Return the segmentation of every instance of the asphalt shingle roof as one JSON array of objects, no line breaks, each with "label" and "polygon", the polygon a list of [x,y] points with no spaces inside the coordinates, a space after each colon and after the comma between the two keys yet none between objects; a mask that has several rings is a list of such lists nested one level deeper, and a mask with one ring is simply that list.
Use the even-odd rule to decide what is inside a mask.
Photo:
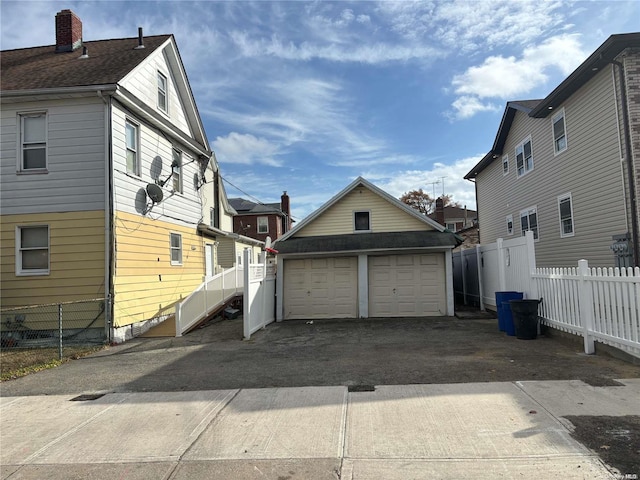
[{"label": "asphalt shingle roof", "polygon": [[119,39],[82,42],[87,47],[89,58],[81,59],[82,47],[71,52],[55,53],[55,45],[2,51],[0,58],[0,90],[11,91],[113,84],[118,82],[162,44],[172,36],[170,34],[144,37],[145,49],[134,49],[138,44],[138,37]]}]

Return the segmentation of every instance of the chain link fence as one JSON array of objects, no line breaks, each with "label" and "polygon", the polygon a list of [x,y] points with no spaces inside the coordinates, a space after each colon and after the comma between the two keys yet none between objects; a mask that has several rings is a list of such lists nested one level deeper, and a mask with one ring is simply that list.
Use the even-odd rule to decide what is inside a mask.
[{"label": "chain link fence", "polygon": [[2,350],[14,350],[42,349],[57,350],[58,359],[63,359],[65,349],[77,350],[77,347],[102,345],[108,341],[105,323],[110,307],[110,300],[104,298],[52,304],[18,307],[0,310],[0,340]]}]

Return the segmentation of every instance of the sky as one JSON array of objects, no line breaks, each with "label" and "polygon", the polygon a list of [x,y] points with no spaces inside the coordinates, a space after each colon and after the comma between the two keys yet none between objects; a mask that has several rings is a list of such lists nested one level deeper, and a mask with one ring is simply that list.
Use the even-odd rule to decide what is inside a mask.
[{"label": "sky", "polygon": [[337,2],[207,1],[1,1],[0,6],[0,46],[2,50],[55,44],[55,12],[69,7],[82,19],[84,41],[137,36],[137,27],[143,27],[145,35],[174,34],[212,150],[216,153],[229,198],[242,197],[265,203],[278,202],[283,191],[290,195],[293,219],[300,221],[361,175],[397,198],[407,191],[422,188],[432,196],[446,194],[469,208],[475,208],[474,184],[462,178],[491,148],[507,101],[544,98],[612,34],[640,31],[640,4],[637,0],[589,1],[522,0]]}]

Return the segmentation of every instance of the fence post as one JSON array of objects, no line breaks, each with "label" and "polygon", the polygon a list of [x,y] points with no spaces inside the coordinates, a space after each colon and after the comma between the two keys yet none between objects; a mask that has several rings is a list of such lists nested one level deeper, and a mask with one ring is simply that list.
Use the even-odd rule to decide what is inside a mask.
[{"label": "fence post", "polygon": [[505,258],[505,254],[503,244],[503,239],[498,237],[497,242],[498,263],[499,285],[500,291],[506,291],[506,285]]},{"label": "fence post", "polygon": [[58,304],[58,310],[59,332],[59,347],[58,351],[59,355],[59,360],[62,360],[63,356],[63,311],[62,304]]},{"label": "fence post", "polygon": [[595,346],[594,339],[591,333],[593,330],[593,315],[592,294],[591,287],[586,278],[590,273],[587,260],[583,259],[578,261],[579,288],[580,316],[582,320],[583,324],[584,350],[586,354],[595,354]]},{"label": "fence post", "polygon": [[180,337],[182,336],[181,323],[181,308],[182,302],[177,302],[176,304],[175,319],[175,323],[176,337]]},{"label": "fence post", "polygon": [[537,281],[532,275],[536,270],[535,247],[535,243],[533,233],[530,229],[525,235],[528,261],[529,279],[529,287],[532,299],[539,299],[539,293],[538,288]]},{"label": "fence post", "polygon": [[483,296],[484,295],[483,288],[483,277],[482,264],[481,249],[481,245],[476,245],[476,254],[477,268],[478,284],[478,288],[480,300],[480,310],[485,311],[484,301]]},{"label": "fence post", "polygon": [[248,248],[243,251],[243,258],[244,268],[243,275],[244,279],[243,292],[243,339],[248,340],[250,339],[250,331],[252,323],[251,314],[251,273],[251,266],[249,262],[250,258],[250,252]]},{"label": "fence post", "polygon": [[[466,268],[465,256],[464,254],[465,250],[462,250],[459,252],[460,256],[461,273],[462,281],[463,299],[463,303],[466,307],[467,303],[467,299],[466,278],[465,272]],[[454,294],[455,296],[455,291]]]}]

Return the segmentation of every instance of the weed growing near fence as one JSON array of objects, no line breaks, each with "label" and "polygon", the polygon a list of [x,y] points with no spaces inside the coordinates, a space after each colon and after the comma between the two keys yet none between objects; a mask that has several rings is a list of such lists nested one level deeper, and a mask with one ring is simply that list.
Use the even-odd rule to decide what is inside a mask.
[{"label": "weed growing near fence", "polygon": [[58,348],[21,349],[3,349],[0,353],[0,381],[10,380],[43,370],[56,367],[73,359],[77,359],[106,348],[103,344],[98,346],[86,346],[68,347],[64,349],[64,356],[62,360],[58,360]]}]

